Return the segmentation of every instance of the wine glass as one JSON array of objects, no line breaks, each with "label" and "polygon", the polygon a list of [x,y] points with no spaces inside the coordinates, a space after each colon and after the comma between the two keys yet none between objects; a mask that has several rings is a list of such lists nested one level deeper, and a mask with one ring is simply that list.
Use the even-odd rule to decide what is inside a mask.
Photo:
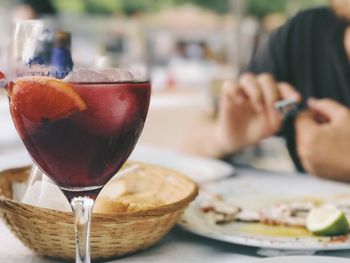
[{"label": "wine glass", "polygon": [[62,191],[71,205],[74,217],[76,242],[76,262],[90,262],[90,247],[89,240],[92,211],[95,199],[102,188],[108,181],[123,165],[132,151],[142,131],[148,110],[151,90],[150,83],[143,73],[133,74],[126,70],[108,69],[97,72],[87,69],[73,70],[73,61],[70,48],[71,34],[58,28],[54,29],[43,20],[17,22],[15,26],[8,63],[10,68],[6,73],[8,83],[7,87],[10,101],[11,115],[16,128],[27,150],[36,164]]}]

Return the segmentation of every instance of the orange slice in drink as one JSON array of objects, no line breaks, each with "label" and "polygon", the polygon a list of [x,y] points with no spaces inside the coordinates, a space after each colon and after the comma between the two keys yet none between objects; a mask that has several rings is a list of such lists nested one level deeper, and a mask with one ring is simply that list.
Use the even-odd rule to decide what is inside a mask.
[{"label": "orange slice in drink", "polygon": [[81,111],[86,109],[87,107],[85,103],[78,93],[75,92],[71,85],[53,78],[43,77],[33,77],[29,78],[24,78],[16,81],[12,87],[10,96],[11,100],[11,106],[15,111],[24,116],[33,122],[56,120],[64,117],[76,111]]}]

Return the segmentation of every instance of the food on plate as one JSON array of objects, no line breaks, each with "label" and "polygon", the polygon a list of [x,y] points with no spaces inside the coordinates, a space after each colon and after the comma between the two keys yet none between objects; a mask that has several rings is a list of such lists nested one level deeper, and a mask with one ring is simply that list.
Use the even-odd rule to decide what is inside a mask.
[{"label": "food on plate", "polygon": [[297,226],[305,226],[305,219],[309,210],[314,207],[311,203],[306,203],[303,205],[300,203],[283,203],[264,208],[259,211],[260,217],[260,222],[265,224],[274,225]]},{"label": "food on plate", "polygon": [[323,236],[343,235],[349,232],[349,224],[347,219],[343,211],[339,210],[335,205],[327,204],[322,206],[312,209],[309,213],[306,220],[306,226],[308,230],[316,235]]},{"label": "food on plate", "polygon": [[236,215],[240,213],[241,209],[241,208],[237,207],[237,206],[226,203],[223,201],[216,200],[212,200],[202,204],[201,208],[202,212],[208,214],[208,219],[217,224],[221,224],[229,222],[235,221]]},{"label": "food on plate", "polygon": [[282,201],[254,210],[245,208],[236,204],[232,204],[223,198],[211,198],[201,203],[200,210],[205,216],[206,220],[212,223],[219,224],[224,224],[237,222],[252,223],[258,223],[271,226],[300,227],[305,228],[312,233],[316,235],[328,236],[343,235],[349,232],[349,227],[348,218],[350,218],[350,196],[338,198],[335,198],[322,201],[318,199],[306,199]]},{"label": "food on plate", "polygon": [[246,209],[242,210],[236,216],[236,220],[242,222],[247,222],[252,223],[259,222],[260,220],[260,216],[258,212],[253,210],[244,210]]}]

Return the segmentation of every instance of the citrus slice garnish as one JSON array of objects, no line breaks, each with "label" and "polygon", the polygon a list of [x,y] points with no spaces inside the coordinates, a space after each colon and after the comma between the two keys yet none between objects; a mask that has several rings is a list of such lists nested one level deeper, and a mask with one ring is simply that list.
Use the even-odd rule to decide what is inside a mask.
[{"label": "citrus slice garnish", "polygon": [[32,77],[28,78],[24,78],[16,81],[11,89],[10,97],[12,106],[17,112],[34,122],[56,120],[64,117],[76,111],[81,111],[86,109],[87,107],[85,103],[78,93],[76,93],[71,85],[53,78],[43,77]]},{"label": "citrus slice garnish", "polygon": [[320,207],[312,209],[307,217],[306,222],[307,229],[315,235],[323,236],[346,235],[349,231],[349,224],[345,215],[342,211],[338,210],[335,206],[331,205],[325,205]]}]

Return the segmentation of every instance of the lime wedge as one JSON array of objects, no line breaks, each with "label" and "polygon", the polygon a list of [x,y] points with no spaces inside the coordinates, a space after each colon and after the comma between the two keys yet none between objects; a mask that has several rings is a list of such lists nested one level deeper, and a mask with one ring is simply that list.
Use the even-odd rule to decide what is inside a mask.
[{"label": "lime wedge", "polygon": [[320,207],[312,209],[308,215],[306,221],[306,226],[309,231],[316,235],[321,236],[328,236],[343,235],[349,232],[349,224],[347,219],[344,213],[332,205],[325,205]]}]

